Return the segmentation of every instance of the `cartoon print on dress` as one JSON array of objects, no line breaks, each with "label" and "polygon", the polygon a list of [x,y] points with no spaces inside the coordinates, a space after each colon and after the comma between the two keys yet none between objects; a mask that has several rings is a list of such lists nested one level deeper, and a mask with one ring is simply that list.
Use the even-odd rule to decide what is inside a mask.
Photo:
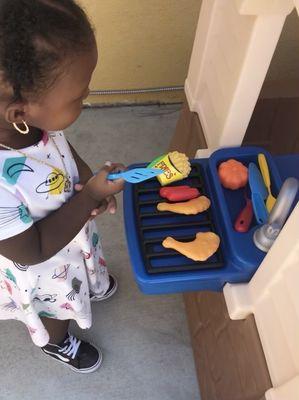
[{"label": "cartoon print on dress", "polygon": [[60,169],[56,168],[58,169],[53,169],[51,173],[47,176],[46,180],[39,185],[38,185],[36,189],[36,193],[41,194],[48,193],[52,195],[57,195],[61,194],[64,190],[65,184],[65,177],[63,173]]},{"label": "cartoon print on dress", "polygon": [[98,245],[99,239],[99,235],[97,233],[93,233],[92,238],[92,244],[94,248]]},{"label": "cartoon print on dress", "polygon": [[70,264],[68,264],[61,266],[54,270],[54,274],[52,275],[52,279],[57,279],[59,281],[63,281],[67,279],[68,274],[70,266]]},{"label": "cartoon print on dress", "polygon": [[104,259],[101,257],[99,257],[99,265],[103,267],[106,267],[107,265],[105,259]]},{"label": "cartoon print on dress", "polygon": [[86,260],[90,259],[91,255],[91,252],[86,252],[82,250],[81,249],[81,254],[82,254],[84,259]]},{"label": "cartoon print on dress", "polygon": [[33,298],[33,302],[34,301],[49,302],[52,303],[56,302],[57,299],[54,297],[57,297],[57,294],[45,294],[43,295],[37,295]]},{"label": "cartoon print on dress", "polygon": [[32,222],[32,218],[29,214],[28,210],[24,204],[19,205],[21,206],[15,207],[0,207],[0,227],[6,227],[6,226],[11,224],[13,221],[21,219],[22,222],[26,224]]},{"label": "cartoon print on dress", "polygon": [[88,267],[87,270],[88,268],[88,272],[90,277],[96,274],[96,270],[93,266],[92,268]]},{"label": "cartoon print on dress", "polygon": [[83,259],[86,260],[90,259],[92,256],[95,257],[96,257],[97,253],[98,247],[90,247],[90,251],[88,252],[82,250],[81,253],[83,255]]},{"label": "cartoon print on dress", "polygon": [[[93,276],[93,281],[101,278],[98,272],[98,261],[101,253],[98,248],[99,242],[93,250],[92,239],[93,234],[96,230],[92,223],[88,223],[89,226],[87,230],[89,237],[83,234],[78,240],[76,246],[70,247],[71,253],[77,254],[78,259],[78,263],[70,266],[69,270],[65,271],[62,262],[66,264],[70,261],[65,256],[68,249],[64,249],[62,255],[66,260],[61,262],[57,257],[58,261],[52,263],[46,275],[40,272],[42,277],[45,281],[38,284],[37,272],[32,271],[32,276],[26,285],[27,278],[23,283],[21,288],[16,288],[16,283],[21,283],[21,276],[25,276],[11,261],[4,263],[0,272],[0,284],[3,295],[3,299],[0,303],[0,309],[4,302],[8,308],[17,306],[20,309],[12,312],[0,310],[4,314],[13,319],[21,319],[25,321],[24,316],[27,318],[28,328],[31,334],[38,337],[38,339],[43,338],[45,335],[43,328],[36,318],[39,311],[48,314],[40,314],[50,317],[57,312],[54,307],[58,308],[57,315],[68,318],[74,317],[79,320],[84,320],[81,324],[85,327],[90,326],[91,321],[90,304],[87,292],[85,299],[81,298],[81,294],[88,291],[87,287],[89,282],[88,279],[89,272],[76,270],[77,265],[82,269],[82,262],[83,256],[78,256],[81,249],[86,251],[85,257],[92,260],[86,260],[90,267],[96,268],[96,275]],[[29,210],[31,210],[31,203],[25,192],[22,192],[24,197],[15,196],[20,200],[18,204],[29,205]],[[50,167],[43,175],[38,174],[36,182],[33,187],[34,192],[38,185],[44,180],[51,169]],[[57,297],[41,299],[39,294],[44,295],[49,293],[57,293]],[[35,195],[43,198],[56,199],[51,193]],[[33,176],[33,174],[29,175],[25,173],[19,177],[17,184],[23,179]],[[72,280],[75,276],[82,281],[70,287]],[[71,291],[73,292],[74,302],[65,297]],[[58,284],[59,291],[50,289],[54,282]],[[47,160],[47,155],[51,150],[44,149],[44,159]],[[30,321],[26,316],[32,312],[32,320]],[[16,304],[9,303],[11,297]],[[54,160],[54,150],[50,158]],[[41,168],[41,174],[46,170]],[[30,302],[35,296],[35,302]],[[49,300],[49,302],[41,302],[42,300]],[[42,147],[41,141],[38,148]],[[30,161],[27,157],[28,164],[30,165]],[[52,275],[57,276],[52,280]],[[92,250],[93,254],[87,254]],[[7,267],[10,271],[4,271]],[[67,277],[63,277],[67,271]],[[56,302],[50,302],[50,300],[56,300]],[[12,189],[16,191],[15,185]],[[61,301],[59,296],[63,296]],[[34,170],[35,166],[32,162]],[[49,285],[47,290],[47,282]],[[71,283],[66,285],[66,282]]]},{"label": "cartoon print on dress", "polygon": [[37,331],[37,329],[33,328],[28,325],[26,325],[28,330],[30,334],[30,335],[34,335]]},{"label": "cartoon print on dress", "polygon": [[0,289],[5,290],[7,290],[8,291],[11,296],[12,294],[12,288],[11,284],[7,281],[5,280],[1,280],[0,283]]},{"label": "cartoon print on dress", "polygon": [[19,211],[19,215],[22,222],[27,223],[31,223],[32,221],[32,219],[30,215],[27,207],[23,204],[22,204],[18,207]]},{"label": "cartoon print on dress", "polygon": [[13,312],[19,309],[19,308],[15,302],[12,298],[9,299],[12,300],[8,303],[4,303],[6,304],[1,305],[1,307],[3,310]]},{"label": "cartoon print on dress", "polygon": [[10,295],[12,295],[12,287],[10,283],[8,281],[4,280],[5,286]]},{"label": "cartoon print on dress", "polygon": [[27,271],[29,267],[28,265],[24,265],[14,262],[13,261],[14,266],[19,270],[25,272]]},{"label": "cartoon print on dress", "polygon": [[74,311],[74,310],[70,303],[63,303],[64,304],[60,305],[60,308],[72,311]]},{"label": "cartoon print on dress", "polygon": [[16,286],[17,284],[17,282],[15,277],[9,268],[7,268],[2,272],[4,272],[4,276],[9,280],[12,281]]},{"label": "cartoon print on dress", "polygon": [[33,173],[34,171],[31,167],[25,164],[26,158],[27,157],[13,157],[15,158],[10,158],[5,161],[3,168],[2,175],[7,182],[12,185],[16,184],[22,172],[29,172]]},{"label": "cartoon print on dress", "polygon": [[82,282],[82,281],[78,279],[76,277],[72,279],[72,286],[73,290],[69,292],[66,296],[70,301],[74,301],[75,299],[76,294],[79,294],[81,288]]},{"label": "cartoon print on dress", "polygon": [[50,313],[46,311],[42,311],[38,313],[39,317],[42,318],[40,317],[51,318],[56,318],[56,314]]}]

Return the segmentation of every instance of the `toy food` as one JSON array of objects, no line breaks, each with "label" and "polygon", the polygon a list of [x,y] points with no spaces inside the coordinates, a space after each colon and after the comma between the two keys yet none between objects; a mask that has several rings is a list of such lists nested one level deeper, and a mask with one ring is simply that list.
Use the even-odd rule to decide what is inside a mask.
[{"label": "toy food", "polygon": [[261,153],[259,154],[258,155],[258,161],[265,185],[267,188],[268,192],[268,196],[266,202],[266,207],[269,213],[271,211],[275,204],[276,200],[276,198],[272,195],[271,188],[271,183],[269,170],[265,155]]},{"label": "toy food", "polygon": [[176,201],[184,201],[193,199],[199,197],[200,193],[199,193],[198,189],[185,185],[181,186],[173,186],[169,187],[161,188],[159,192],[160,196],[167,199],[167,200],[175,202]]},{"label": "toy food", "polygon": [[241,210],[235,222],[234,227],[235,230],[240,233],[244,233],[248,232],[249,229],[252,221],[253,215],[253,208],[252,201],[248,198],[246,196],[246,203],[245,207]]},{"label": "toy food", "polygon": [[186,178],[190,174],[191,170],[190,162],[188,158],[185,154],[175,151],[161,156],[157,158],[148,165],[148,168],[156,168],[161,169],[165,172],[157,177],[162,186],[164,186],[172,182],[180,180]]},{"label": "toy food", "polygon": [[210,201],[207,197],[203,196],[198,197],[198,198],[190,200],[186,202],[176,203],[165,203],[167,202],[158,203],[157,208],[160,211],[169,211],[180,214],[191,215],[195,215],[201,212],[203,212],[207,210],[210,206]]},{"label": "toy food", "polygon": [[248,169],[242,163],[238,161],[233,159],[229,159],[229,160],[221,163],[218,169],[218,173],[219,177],[221,183],[225,188],[235,190],[243,187],[247,184],[248,180]]},{"label": "toy food", "polygon": [[195,261],[205,261],[214,254],[217,250],[219,246],[220,242],[220,238],[215,233],[211,232],[200,232],[196,234],[196,239],[190,242],[181,242],[176,240],[171,237],[167,237],[162,243],[163,247],[173,249],[184,255],[189,258]]}]

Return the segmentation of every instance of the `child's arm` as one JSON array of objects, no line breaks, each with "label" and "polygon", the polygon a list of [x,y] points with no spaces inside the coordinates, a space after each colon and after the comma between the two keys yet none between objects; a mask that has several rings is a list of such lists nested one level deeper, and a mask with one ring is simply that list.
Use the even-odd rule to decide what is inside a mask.
[{"label": "child's arm", "polygon": [[92,171],[88,165],[82,159],[78,154],[71,144],[68,142],[70,148],[75,161],[78,169],[80,182],[81,184],[85,184],[93,175]]},{"label": "child's arm", "polygon": [[100,202],[107,197],[113,194],[120,192],[123,188],[123,181],[120,180],[111,182],[106,179],[108,173],[112,171],[115,167],[105,167],[94,177],[89,180],[81,192],[74,196],[60,208],[36,223],[23,233],[8,239],[0,241],[0,254],[14,261],[24,265],[32,265],[40,263],[49,259],[68,244],[78,233],[90,217],[91,211],[98,207]]},{"label": "child's arm", "polygon": [[[73,156],[76,163],[79,174],[79,178],[80,184],[75,185],[75,190],[78,192],[82,190],[84,186],[93,175],[93,173],[89,166],[83,161],[71,144],[68,142]],[[117,205],[116,200],[114,196],[110,196],[102,202],[101,206],[96,209],[92,211],[90,220],[94,218],[103,212],[107,211],[112,214],[116,213]]]}]

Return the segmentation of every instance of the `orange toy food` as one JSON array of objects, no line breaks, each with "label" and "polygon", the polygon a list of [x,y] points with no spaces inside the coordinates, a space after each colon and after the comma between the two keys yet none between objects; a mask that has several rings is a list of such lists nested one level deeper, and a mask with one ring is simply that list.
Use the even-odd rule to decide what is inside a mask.
[{"label": "orange toy food", "polygon": [[221,163],[218,169],[218,173],[219,177],[221,183],[225,188],[235,190],[243,187],[247,184],[248,180],[248,169],[242,163],[238,161],[233,159],[229,159],[229,160]]},{"label": "orange toy food", "polygon": [[173,249],[184,255],[189,258],[195,261],[205,261],[210,257],[216,252],[218,248],[220,243],[220,239],[215,233],[211,232],[200,232],[196,234],[196,239],[190,242],[181,242],[176,240],[171,237],[167,237],[162,243],[163,247]]},{"label": "orange toy food", "polygon": [[210,206],[210,201],[208,198],[204,196],[200,196],[200,197],[185,202],[177,203],[165,203],[167,202],[158,203],[157,208],[160,211],[169,211],[180,214],[191,215],[195,215],[201,212],[203,212],[207,210]]}]

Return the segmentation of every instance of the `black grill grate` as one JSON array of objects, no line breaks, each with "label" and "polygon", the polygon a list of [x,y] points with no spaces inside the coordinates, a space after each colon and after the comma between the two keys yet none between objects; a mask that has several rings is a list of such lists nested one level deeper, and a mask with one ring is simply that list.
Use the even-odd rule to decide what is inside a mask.
[{"label": "black grill grate", "polygon": [[[151,274],[155,274],[169,272],[180,272],[216,268],[221,268],[223,265],[223,256],[220,247],[214,255],[204,262],[196,262],[180,254],[174,250],[169,249],[165,249],[162,245],[163,240],[168,236],[172,236],[174,239],[182,241],[190,241],[194,239],[197,232],[211,231],[217,233],[213,222],[211,209],[208,210],[195,216],[188,216],[167,212],[161,212],[156,209],[157,204],[162,201],[167,201],[159,196],[160,184],[155,178],[141,183],[134,185],[134,197],[137,221],[137,225],[140,245],[142,246],[142,253],[146,271]],[[206,191],[201,167],[198,163],[193,163],[191,172],[188,178],[179,182],[175,182],[169,186],[186,185],[197,188],[201,194],[206,195],[210,198],[209,194]]]}]

